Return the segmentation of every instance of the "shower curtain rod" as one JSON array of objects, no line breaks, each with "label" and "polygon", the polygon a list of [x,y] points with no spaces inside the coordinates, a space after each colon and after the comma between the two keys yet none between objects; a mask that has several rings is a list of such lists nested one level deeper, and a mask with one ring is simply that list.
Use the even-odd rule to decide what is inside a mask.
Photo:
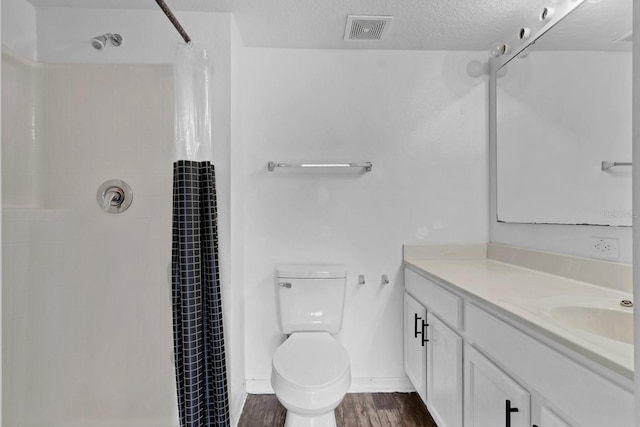
[{"label": "shower curtain rod", "polygon": [[191,39],[167,5],[164,0],[156,0],[156,2],[162,10],[186,43],[189,45],[191,44]]}]

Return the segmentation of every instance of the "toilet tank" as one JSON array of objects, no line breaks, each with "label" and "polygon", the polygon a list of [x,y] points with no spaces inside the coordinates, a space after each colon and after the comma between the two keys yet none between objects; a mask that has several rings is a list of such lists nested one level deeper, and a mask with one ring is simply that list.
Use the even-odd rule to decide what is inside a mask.
[{"label": "toilet tank", "polygon": [[343,320],[346,286],[346,268],[342,265],[281,265],[276,268],[276,276],[275,285],[278,316],[280,327],[283,333],[288,334],[295,332],[324,331],[333,334],[340,332]]}]

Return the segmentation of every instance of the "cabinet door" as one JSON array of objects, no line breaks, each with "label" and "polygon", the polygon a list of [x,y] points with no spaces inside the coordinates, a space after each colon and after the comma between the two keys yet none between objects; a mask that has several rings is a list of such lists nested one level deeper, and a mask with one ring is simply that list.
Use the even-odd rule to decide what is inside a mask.
[{"label": "cabinet door", "polygon": [[465,427],[528,427],[530,420],[530,396],[528,392],[489,360],[472,347],[465,345]]},{"label": "cabinet door", "polygon": [[432,416],[439,426],[454,427],[462,427],[463,411],[463,343],[462,338],[429,311],[427,315],[428,331],[427,335],[429,340],[427,347],[427,405]]},{"label": "cabinet door", "polygon": [[544,406],[542,406],[540,413],[540,427],[572,427],[563,420],[551,410]]},{"label": "cabinet door", "polygon": [[406,374],[416,389],[419,395],[426,404],[426,346],[423,340],[423,334],[424,330],[423,323],[426,323],[426,309],[418,302],[405,292],[404,297],[404,365]]}]

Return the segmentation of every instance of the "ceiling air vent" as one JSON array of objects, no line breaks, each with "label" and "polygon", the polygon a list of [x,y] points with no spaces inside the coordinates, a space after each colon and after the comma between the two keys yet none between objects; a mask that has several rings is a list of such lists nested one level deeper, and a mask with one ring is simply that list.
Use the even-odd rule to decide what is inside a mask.
[{"label": "ceiling air vent", "polygon": [[345,31],[344,40],[380,40],[384,31],[389,25],[392,18],[391,16],[374,16],[352,15],[348,15]]}]

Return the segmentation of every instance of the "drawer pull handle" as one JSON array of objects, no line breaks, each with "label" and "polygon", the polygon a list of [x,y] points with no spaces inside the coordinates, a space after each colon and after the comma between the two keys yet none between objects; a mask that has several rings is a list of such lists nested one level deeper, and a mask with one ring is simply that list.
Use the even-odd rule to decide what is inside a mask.
[{"label": "drawer pull handle", "polygon": [[505,412],[506,420],[505,427],[511,427],[511,413],[518,412],[519,412],[518,408],[514,407],[511,407],[511,402],[510,400],[506,400],[505,405]]},{"label": "drawer pull handle", "polygon": [[[425,320],[421,320],[423,319],[416,313],[414,313],[414,338],[418,338],[418,334],[422,335],[421,342],[422,347],[424,347],[425,343],[429,341],[426,337],[426,328],[428,325]],[[418,325],[418,321],[421,321],[421,327],[419,330]]]},{"label": "drawer pull handle", "polygon": [[428,341],[429,343],[429,339],[425,338],[427,337],[427,332],[426,328],[430,325],[425,321],[423,321],[422,330],[422,346],[423,348]]}]

